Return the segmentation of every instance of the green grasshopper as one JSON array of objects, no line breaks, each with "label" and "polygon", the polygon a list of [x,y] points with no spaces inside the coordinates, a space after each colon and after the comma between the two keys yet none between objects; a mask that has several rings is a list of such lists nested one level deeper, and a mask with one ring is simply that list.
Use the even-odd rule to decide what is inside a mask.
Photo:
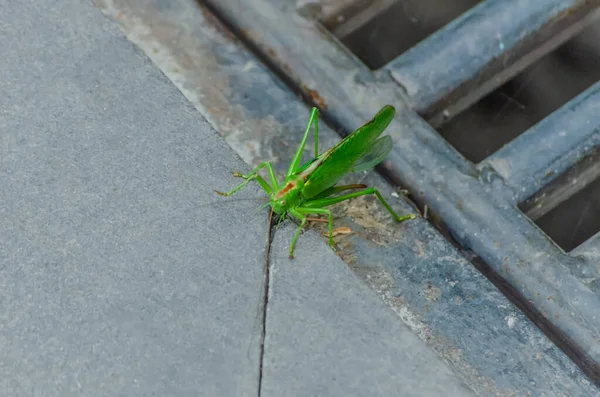
[{"label": "green grasshopper", "polygon": [[[395,109],[391,106],[387,105],[380,110],[371,121],[355,131],[333,147],[319,155],[318,150],[318,109],[313,107],[305,133],[286,174],[285,183],[279,184],[270,162],[264,161],[248,174],[234,172],[234,176],[243,178],[246,180],[227,193],[216,191],[219,195],[228,196],[243,188],[252,180],[256,180],[269,196],[273,212],[283,217],[287,213],[301,222],[293,237],[289,250],[289,257],[293,258],[294,248],[298,238],[308,219],[307,214],[328,215],[329,245],[333,248],[333,221],[332,212],[325,207],[360,196],[374,194],[397,222],[415,218],[414,213],[400,217],[385,200],[377,189],[360,184],[335,186],[344,175],[350,172],[359,172],[372,168],[385,159],[393,145],[390,135],[379,138],[394,117]],[[301,158],[313,123],[315,138],[315,158],[299,167]],[[266,166],[269,175],[270,185],[257,173]],[[357,192],[330,197],[345,190],[366,188]]]}]

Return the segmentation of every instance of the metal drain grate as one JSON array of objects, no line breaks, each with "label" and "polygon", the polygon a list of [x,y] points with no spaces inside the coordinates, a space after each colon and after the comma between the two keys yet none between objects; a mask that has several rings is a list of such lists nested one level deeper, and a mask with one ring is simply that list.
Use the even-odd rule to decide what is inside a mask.
[{"label": "metal drain grate", "polygon": [[472,251],[504,290],[512,296],[538,325],[595,381],[600,381],[600,300],[592,286],[600,277],[600,236],[596,234],[568,255],[517,207],[587,157],[593,155],[600,144],[600,83],[595,84],[477,164],[466,159],[433,128],[444,125],[485,96],[579,33],[597,19],[600,1],[550,0],[542,2],[489,0],[479,4],[375,72],[360,62],[311,16],[321,8],[314,0],[299,13],[294,2],[270,0],[221,0],[209,2],[212,8],[247,40],[290,82],[324,111],[328,117],[347,131],[353,130],[385,104],[392,103],[398,108],[397,117],[388,129],[396,145],[385,165],[387,178],[409,188],[418,201],[425,203],[437,214],[463,248]]},{"label": "metal drain grate", "polygon": [[559,47],[530,65],[512,79],[487,95],[437,129],[451,144],[469,160],[473,162],[481,161],[575,97],[600,80],[600,46],[595,42],[600,32],[600,25],[596,23],[591,25]]}]

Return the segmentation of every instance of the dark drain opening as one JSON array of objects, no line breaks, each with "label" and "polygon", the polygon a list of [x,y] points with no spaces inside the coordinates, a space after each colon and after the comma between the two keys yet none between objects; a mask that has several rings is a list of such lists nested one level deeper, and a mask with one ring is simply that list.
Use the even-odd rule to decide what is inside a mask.
[{"label": "dark drain opening", "polygon": [[333,33],[348,48],[372,70],[377,70],[469,9],[482,0],[457,0],[450,2],[442,0],[406,0],[402,1],[388,0],[351,0],[341,9],[332,11],[332,13],[323,15],[321,21],[325,27]]},{"label": "dark drain opening", "polygon": [[600,44],[597,39],[600,34],[600,25],[596,23],[585,28],[582,32],[531,65],[513,79],[480,100],[437,130],[460,152],[468,159],[474,162],[479,162],[528,129],[592,85],[600,79]]},{"label": "dark drain opening", "polygon": [[570,251],[575,248],[600,231],[600,177],[588,186],[536,221],[536,224],[560,246],[566,251]]},{"label": "dark drain opening", "polygon": [[563,249],[568,252],[572,250],[600,231],[600,150],[587,157],[565,172],[554,181],[532,197],[519,205],[520,209]]}]

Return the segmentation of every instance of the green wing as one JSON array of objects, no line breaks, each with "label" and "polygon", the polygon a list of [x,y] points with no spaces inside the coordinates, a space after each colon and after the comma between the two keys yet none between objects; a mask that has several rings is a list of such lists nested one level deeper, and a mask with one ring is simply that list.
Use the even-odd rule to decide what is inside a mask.
[{"label": "green wing", "polygon": [[321,164],[308,175],[303,191],[303,195],[307,200],[315,196],[324,190],[334,185],[345,175],[350,172],[354,172],[371,168],[384,159],[391,149],[391,138],[387,137],[377,139],[382,134],[394,117],[395,109],[391,106],[387,105],[380,110],[371,121],[364,125],[333,147],[313,161],[320,160]]},{"label": "green wing", "polygon": [[392,140],[390,136],[386,135],[378,139],[372,146],[370,151],[365,154],[362,158],[357,161],[353,168],[352,172],[359,172],[363,171],[368,170],[374,167],[386,158],[390,152],[393,146]]}]

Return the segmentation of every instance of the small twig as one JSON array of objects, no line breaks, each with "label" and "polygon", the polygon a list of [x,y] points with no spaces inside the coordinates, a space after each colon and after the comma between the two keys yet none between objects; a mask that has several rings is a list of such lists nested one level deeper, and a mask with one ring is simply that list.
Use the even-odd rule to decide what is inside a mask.
[{"label": "small twig", "polygon": [[[340,227],[333,229],[332,234],[333,237],[340,235],[345,235],[350,234],[352,233],[352,229],[349,227]],[[325,232],[322,234],[326,237],[330,236],[329,235],[329,232]]]}]

